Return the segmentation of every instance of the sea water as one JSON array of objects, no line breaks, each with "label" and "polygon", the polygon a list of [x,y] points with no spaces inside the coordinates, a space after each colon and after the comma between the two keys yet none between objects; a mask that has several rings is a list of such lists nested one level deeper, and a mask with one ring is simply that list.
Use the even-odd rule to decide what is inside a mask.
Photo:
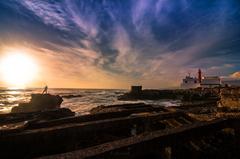
[{"label": "sea water", "polygon": [[[119,96],[129,91],[130,90],[116,89],[61,89],[57,88],[59,89],[49,89],[49,93],[51,94],[63,96],[74,95],[81,95],[80,97],[70,98],[63,98],[63,101],[64,100],[60,107],[65,107],[70,109],[78,114],[86,114],[93,108],[102,105],[111,105],[115,104],[134,103],[138,103],[142,102],[142,103],[159,105],[168,107],[171,106],[176,106],[180,105],[180,101],[176,100],[142,100],[126,101],[118,100],[118,96]],[[18,106],[18,103],[29,102],[32,93],[41,93],[41,89],[1,89],[0,92],[0,113],[7,113],[11,112],[12,107]]]}]

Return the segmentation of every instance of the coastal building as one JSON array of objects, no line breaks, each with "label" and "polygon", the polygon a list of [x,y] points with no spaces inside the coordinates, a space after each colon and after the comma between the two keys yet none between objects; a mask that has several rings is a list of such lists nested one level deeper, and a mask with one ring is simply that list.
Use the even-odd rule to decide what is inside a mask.
[{"label": "coastal building", "polygon": [[181,84],[181,88],[183,89],[200,88],[212,88],[221,86],[221,81],[220,77],[216,76],[202,76],[202,72],[200,68],[198,71],[198,76],[196,77],[191,77],[190,74],[183,79]]},{"label": "coastal building", "polygon": [[189,75],[190,76],[186,76],[182,81],[181,88],[186,89],[196,88],[200,87],[200,84],[197,78],[196,77],[192,77]]},{"label": "coastal building", "polygon": [[216,76],[205,76],[207,77],[203,77],[202,82],[200,84],[202,88],[209,88],[220,87],[221,85],[221,81],[220,77]]}]

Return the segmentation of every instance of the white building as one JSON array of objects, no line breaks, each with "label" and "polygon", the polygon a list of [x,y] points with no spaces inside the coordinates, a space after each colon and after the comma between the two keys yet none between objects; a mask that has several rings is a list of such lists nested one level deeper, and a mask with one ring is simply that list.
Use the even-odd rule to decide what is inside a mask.
[{"label": "white building", "polygon": [[199,83],[197,78],[196,77],[192,77],[189,75],[190,76],[186,76],[182,81],[181,88],[183,89],[187,89],[196,88],[200,87],[200,83]]},{"label": "white building", "polygon": [[206,76],[202,78],[201,84],[200,84],[202,88],[212,88],[221,86],[221,81],[220,77],[216,76]]},{"label": "white building", "polygon": [[196,88],[200,87],[205,88],[212,88],[221,86],[221,81],[220,77],[216,76],[208,76],[202,77],[202,73],[200,69],[198,71],[198,78],[196,77],[191,77],[190,75],[185,77],[182,81],[181,88],[184,89]]}]

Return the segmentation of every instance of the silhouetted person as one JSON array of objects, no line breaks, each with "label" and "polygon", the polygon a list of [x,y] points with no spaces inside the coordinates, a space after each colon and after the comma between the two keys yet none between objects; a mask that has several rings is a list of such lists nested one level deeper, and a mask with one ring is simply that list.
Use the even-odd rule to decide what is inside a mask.
[{"label": "silhouetted person", "polygon": [[43,92],[41,93],[43,94],[47,94],[48,88],[47,84],[44,88]]}]

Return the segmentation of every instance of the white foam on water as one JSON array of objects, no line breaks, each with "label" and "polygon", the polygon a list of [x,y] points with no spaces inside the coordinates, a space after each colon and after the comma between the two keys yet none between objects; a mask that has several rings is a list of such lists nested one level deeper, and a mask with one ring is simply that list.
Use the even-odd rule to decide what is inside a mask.
[{"label": "white foam on water", "polygon": [[[176,106],[180,105],[180,101],[174,100],[144,100],[128,101],[124,101],[118,100],[118,96],[123,94],[127,92],[129,90],[120,90],[114,89],[116,90],[96,89],[51,89],[50,88],[49,93],[62,96],[71,95],[81,95],[81,97],[69,98],[64,98],[64,100],[61,106],[65,107],[70,109],[78,114],[84,114],[88,113],[91,109],[100,105],[125,104],[123,103],[137,103],[142,102],[147,104],[151,104],[165,106],[167,107],[172,106]],[[33,93],[41,93],[42,89],[33,89],[31,90],[0,90],[0,113],[9,113],[12,108],[13,107],[18,105],[18,103],[24,102],[28,102],[30,99],[30,95]]]}]

